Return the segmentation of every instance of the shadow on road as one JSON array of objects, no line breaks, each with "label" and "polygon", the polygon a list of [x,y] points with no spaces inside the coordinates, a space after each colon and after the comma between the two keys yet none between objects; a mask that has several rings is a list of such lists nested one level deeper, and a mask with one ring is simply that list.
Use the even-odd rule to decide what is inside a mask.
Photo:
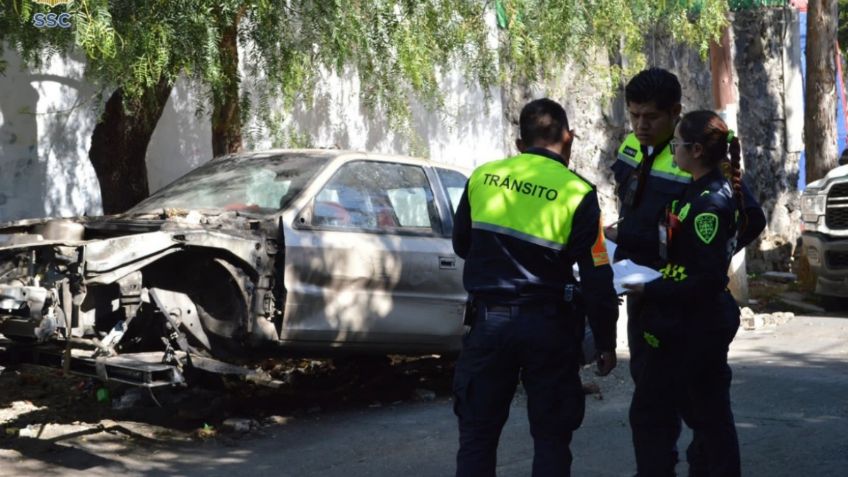
[{"label": "shadow on road", "polygon": [[[106,426],[82,437],[70,429],[60,439],[44,442],[18,437],[0,438],[0,460],[11,472],[45,468],[58,475],[61,469],[84,470],[92,476],[120,473],[131,475],[255,475],[345,477],[412,475],[419,477],[451,475],[457,438],[449,391],[452,371],[449,363],[431,359],[377,363],[335,363],[297,361],[302,372],[277,362],[262,363],[269,371],[289,380],[286,389],[264,390],[230,384],[190,393],[194,397],[165,404],[164,411],[142,404],[133,418],[158,423],[178,436],[136,429],[128,418],[119,422],[134,433]],[[731,361],[734,373],[732,395],[743,459],[743,474],[751,476],[839,475],[848,465],[843,443],[848,417],[844,396],[848,395],[848,322],[829,318],[797,319],[774,330],[741,332],[734,344]],[[601,386],[602,398],[588,398],[586,419],[574,438],[575,475],[605,477],[633,475],[634,467],[627,414],[632,385],[628,376],[626,355],[610,378],[594,379]],[[15,390],[0,397],[0,411],[29,398],[33,409],[2,425],[22,426],[32,422],[52,420],[71,424],[80,418],[73,399],[57,413],[55,409],[36,409],[56,404],[33,391],[72,394],[77,391],[39,382],[19,382],[28,379],[7,370],[0,378],[0,388]],[[527,475],[532,457],[532,442],[525,414],[526,398],[519,393],[503,434],[499,460],[499,475]],[[220,429],[225,417],[241,417],[262,423],[246,435]],[[189,431],[206,424],[220,432],[202,442]],[[122,414],[108,405],[88,417],[116,419]],[[685,434],[680,443],[684,448],[690,435]],[[85,396],[86,406],[91,407],[92,396]],[[685,463],[676,469],[685,476]]]}]

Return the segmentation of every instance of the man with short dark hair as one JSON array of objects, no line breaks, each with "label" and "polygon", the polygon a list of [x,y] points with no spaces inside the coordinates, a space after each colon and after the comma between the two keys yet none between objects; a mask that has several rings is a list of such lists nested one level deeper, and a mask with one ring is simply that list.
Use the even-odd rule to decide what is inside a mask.
[{"label": "man with short dark hair", "polygon": [[[617,160],[612,167],[617,188],[620,222],[617,227],[608,227],[605,231],[608,238],[617,244],[615,260],[629,259],[641,265],[658,268],[662,265],[658,227],[667,205],[681,196],[692,176],[679,169],[668,146],[681,112],[681,86],[676,76],[664,69],[653,67],[636,74],[625,87],[625,99],[633,132],[629,134],[619,148]],[[641,297],[627,296],[628,338],[630,352],[630,371],[634,382],[640,373],[647,347],[642,334],[639,318],[642,312]]]},{"label": "man with short dark hair", "polygon": [[[661,240],[660,224],[670,203],[681,197],[692,179],[691,175],[679,169],[674,159],[670,146],[682,109],[681,101],[682,95],[680,83],[674,74],[662,68],[652,67],[636,74],[625,87],[625,100],[633,132],[629,134],[619,148],[617,159],[612,166],[619,203],[619,226],[605,228],[605,235],[617,244],[614,260],[630,259],[636,263],[657,269],[666,262],[665,245]],[[631,377],[637,385],[644,368],[648,350],[642,319],[645,304],[641,295],[627,295],[627,327]],[[737,238],[737,252],[751,243],[765,228],[765,216],[757,201],[740,178],[741,187],[748,221],[744,233]],[[681,419],[667,422],[665,431],[671,437],[665,440],[677,442],[681,431]],[[687,453],[691,468],[697,468],[700,452],[697,434]],[[667,452],[677,455],[677,448],[670,448]],[[644,417],[631,414],[631,420]]]},{"label": "man with short dark hair", "polygon": [[600,211],[594,187],[566,167],[573,139],[564,109],[551,99],[538,99],[527,104],[520,114],[520,155],[485,164],[473,171],[456,211],[453,239],[455,253],[465,259],[464,284],[471,297],[470,330],[463,339],[463,349],[457,362],[454,383],[454,407],[459,423],[460,447],[457,456],[457,476],[491,477],[495,475],[497,444],[520,378],[527,394],[529,422],[534,442],[533,477],[569,475],[572,458],[569,448],[572,434],[583,421],[584,396],[578,373],[584,322],[573,310],[568,284],[573,283],[572,264],[578,263],[587,312],[599,351],[598,374],[607,375],[615,366],[615,324],[617,317],[617,303],[600,221]]}]

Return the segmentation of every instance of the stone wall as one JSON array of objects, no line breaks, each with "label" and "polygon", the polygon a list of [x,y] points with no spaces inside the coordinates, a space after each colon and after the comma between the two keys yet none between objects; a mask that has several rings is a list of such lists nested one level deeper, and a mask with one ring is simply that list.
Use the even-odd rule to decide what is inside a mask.
[{"label": "stone wall", "polygon": [[[799,236],[800,211],[797,187],[800,153],[803,146],[800,136],[803,125],[803,101],[800,83],[800,48],[797,12],[787,9],[766,9],[734,13],[731,32],[734,66],[734,78],[738,108],[736,117],[738,134],[742,142],[746,181],[763,207],[767,217],[767,227],[758,242],[748,248],[748,271],[758,273],[769,270],[788,270],[793,245]],[[647,54],[650,64],[666,68],[678,75],[682,84],[684,110],[713,109],[709,63],[701,59],[697,51],[677,44],[660,34],[652,34],[647,39]]]},{"label": "stone wall", "polygon": [[[617,148],[625,134],[626,120],[624,105],[620,97],[609,97],[603,92],[609,89],[607,85],[601,84],[588,73],[567,63],[548,81],[531,85],[514,84],[502,90],[503,113],[506,125],[508,151],[511,155],[516,153],[514,142],[519,135],[518,125],[521,108],[532,99],[548,97],[562,103],[569,117],[569,126],[575,133],[570,166],[578,173],[596,186],[604,217],[615,219],[617,215],[617,207],[613,190],[612,174],[610,167],[616,156]],[[599,54],[596,58],[597,65],[601,68],[609,66],[607,55]]]},{"label": "stone wall", "polygon": [[734,60],[739,101],[738,132],[742,142],[747,182],[765,210],[767,218],[767,228],[758,244],[749,251],[749,270],[787,270],[794,244],[800,233],[799,194],[797,188],[800,152],[792,137],[801,134],[794,128],[792,115],[803,111],[801,92],[791,89],[792,76],[800,74],[800,55],[786,55],[786,49],[797,44],[797,15],[792,10],[771,9],[736,13],[733,25]]}]

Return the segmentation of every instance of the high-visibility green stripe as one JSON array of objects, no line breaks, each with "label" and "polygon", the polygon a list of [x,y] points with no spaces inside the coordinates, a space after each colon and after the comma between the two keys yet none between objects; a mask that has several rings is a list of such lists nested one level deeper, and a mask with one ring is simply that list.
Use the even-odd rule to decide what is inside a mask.
[{"label": "high-visibility green stripe", "polygon": [[690,183],[692,179],[690,175],[686,175],[686,176],[678,174],[673,174],[655,170],[650,171],[650,175],[656,177],[672,181],[686,184]]},{"label": "high-visibility green stripe", "polygon": [[[651,171],[651,175],[676,182],[683,183],[687,183],[691,182],[691,174],[681,170],[674,161],[669,145],[666,145],[660,153],[654,160]],[[618,159],[634,167],[642,163],[643,157],[638,140],[634,134],[630,133],[621,144],[618,151]],[[627,149],[636,151],[635,157],[625,153]]]},{"label": "high-visibility green stripe", "polygon": [[673,176],[684,179],[686,180],[678,180],[678,182],[691,182],[691,175],[678,167],[668,146],[655,158],[651,173],[657,172],[664,174],[665,178],[670,178]]},{"label": "high-visibility green stripe", "polygon": [[562,244],[555,242],[545,240],[520,231],[492,224],[479,222],[475,222],[471,224],[473,229],[484,230],[514,237],[541,246],[558,250],[562,248]]},{"label": "high-visibility green stripe", "polygon": [[619,152],[618,156],[618,160],[624,162],[630,166],[634,168],[638,166],[639,162],[635,159],[625,154]]}]

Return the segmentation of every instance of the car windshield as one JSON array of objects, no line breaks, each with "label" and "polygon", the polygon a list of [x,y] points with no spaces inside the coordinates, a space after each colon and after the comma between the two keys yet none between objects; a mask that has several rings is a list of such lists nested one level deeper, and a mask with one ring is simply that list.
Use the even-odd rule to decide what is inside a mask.
[{"label": "car windshield", "polygon": [[308,182],[329,159],[327,154],[302,152],[259,156],[251,155],[239,156],[212,161],[178,179],[131,209],[128,213],[138,213],[158,211],[165,209],[212,209],[249,212],[263,214],[273,213],[287,206],[303,189]]}]

